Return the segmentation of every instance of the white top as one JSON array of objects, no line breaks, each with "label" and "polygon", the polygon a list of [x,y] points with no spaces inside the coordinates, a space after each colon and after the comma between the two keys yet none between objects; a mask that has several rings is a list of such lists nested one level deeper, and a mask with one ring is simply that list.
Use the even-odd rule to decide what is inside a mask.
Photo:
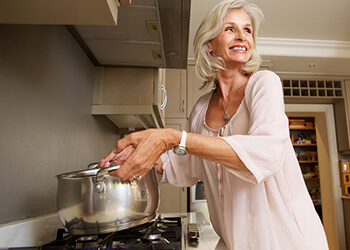
[{"label": "white top", "polygon": [[247,84],[244,97],[236,113],[228,123],[217,131],[206,126],[205,117],[212,91],[199,99],[193,109],[185,129],[187,132],[219,137],[223,138],[234,150],[250,172],[239,171],[230,169],[222,165],[189,155],[183,156],[177,156],[170,150],[162,155],[163,166],[164,172],[162,182],[168,182],[175,186],[192,186],[199,180],[204,182],[207,201],[211,221],[216,232],[224,241],[229,249],[242,250],[321,250],[328,249],[325,233],[306,187],[289,135],[288,120],[285,114],[282,87],[279,77],[271,71],[259,71],[251,76]]}]

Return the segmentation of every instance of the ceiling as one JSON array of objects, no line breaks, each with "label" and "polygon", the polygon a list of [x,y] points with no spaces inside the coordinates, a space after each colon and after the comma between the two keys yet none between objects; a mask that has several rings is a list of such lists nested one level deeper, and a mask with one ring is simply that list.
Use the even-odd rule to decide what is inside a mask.
[{"label": "ceiling", "polygon": [[[276,72],[287,72],[296,74],[303,73],[308,73],[324,75],[338,75],[350,77],[350,30],[349,26],[350,22],[350,0],[336,0],[332,1],[322,0],[295,0],[291,1],[271,0],[250,0],[260,7],[265,16],[265,21],[261,26],[257,45],[260,53],[263,59],[263,65]],[[201,21],[208,11],[214,7],[221,0],[191,0],[191,7],[190,29],[189,52],[189,59],[193,58],[193,37]]]}]

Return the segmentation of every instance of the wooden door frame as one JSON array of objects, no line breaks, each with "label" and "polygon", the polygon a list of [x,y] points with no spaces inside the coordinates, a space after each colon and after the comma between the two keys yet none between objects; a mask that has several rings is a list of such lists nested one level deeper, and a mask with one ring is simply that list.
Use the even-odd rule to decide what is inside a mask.
[{"label": "wooden door frame", "polygon": [[322,200],[325,196],[326,201],[325,205],[322,201],[323,216],[324,220],[323,221],[328,241],[329,247],[332,250],[345,250],[346,248],[345,228],[344,223],[343,207],[341,193],[341,187],[340,183],[338,161],[339,163],[334,114],[332,104],[286,104],[286,113],[291,116],[314,116],[316,125],[316,133],[327,135],[322,137],[318,136],[317,141],[318,151],[321,150],[322,154],[321,156],[324,163],[320,164],[320,172],[321,192]]}]

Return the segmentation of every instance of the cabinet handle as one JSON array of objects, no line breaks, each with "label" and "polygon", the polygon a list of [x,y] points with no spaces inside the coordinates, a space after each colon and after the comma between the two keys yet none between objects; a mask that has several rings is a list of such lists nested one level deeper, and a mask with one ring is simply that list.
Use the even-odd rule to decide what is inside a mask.
[{"label": "cabinet handle", "polygon": [[164,110],[167,104],[167,93],[164,85],[161,85],[161,89],[164,93],[165,98],[164,99],[163,103],[160,105],[160,109],[163,110]]},{"label": "cabinet handle", "polygon": [[185,113],[185,101],[183,98],[182,103],[182,112]]}]

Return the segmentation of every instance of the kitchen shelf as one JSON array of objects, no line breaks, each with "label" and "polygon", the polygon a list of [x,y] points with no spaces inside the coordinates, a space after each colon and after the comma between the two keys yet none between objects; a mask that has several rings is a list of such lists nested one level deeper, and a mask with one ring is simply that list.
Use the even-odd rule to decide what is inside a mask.
[{"label": "kitchen shelf", "polygon": [[314,207],[315,206],[321,206],[322,204],[321,200],[313,200]]},{"label": "kitchen shelf", "polygon": [[301,128],[293,127],[288,128],[291,130],[315,130],[315,127],[299,127]]},{"label": "kitchen shelf", "polygon": [[302,171],[304,180],[309,192],[311,198],[315,207],[317,206],[317,210],[319,213],[321,220],[322,218],[321,205],[322,205],[320,184],[320,180],[318,168],[317,146],[316,135],[316,130],[314,121],[314,117],[290,117],[290,134],[293,147],[294,147],[299,164]]},{"label": "kitchen shelf", "polygon": [[[311,178],[304,178],[305,181],[319,181],[319,176],[315,176]],[[308,192],[311,194],[320,193],[318,192]]]},{"label": "kitchen shelf", "polygon": [[318,163],[318,161],[299,161],[300,164],[315,163]]}]

